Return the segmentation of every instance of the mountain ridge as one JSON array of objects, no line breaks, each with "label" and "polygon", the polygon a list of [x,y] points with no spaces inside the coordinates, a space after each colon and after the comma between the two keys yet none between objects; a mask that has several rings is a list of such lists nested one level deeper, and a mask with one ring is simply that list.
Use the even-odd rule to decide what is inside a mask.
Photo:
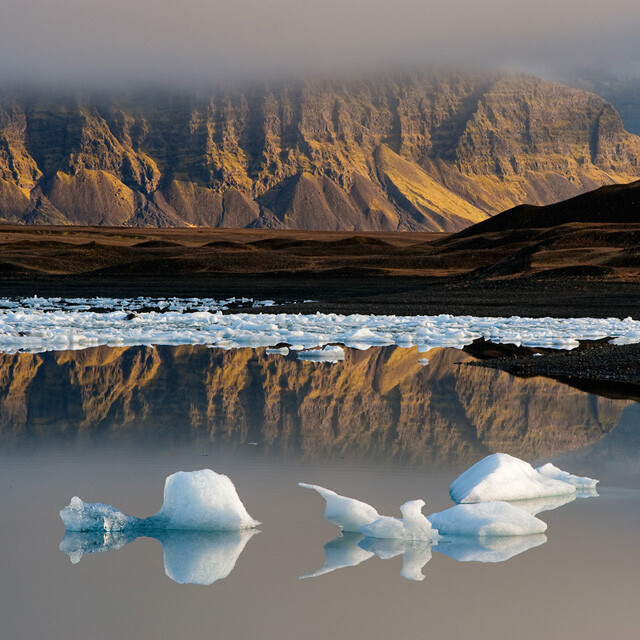
[{"label": "mountain ridge", "polygon": [[60,96],[5,91],[0,96],[0,217],[9,222],[125,226],[202,226],[381,231],[456,231],[520,203],[549,204],[607,184],[630,181],[640,176],[640,138],[626,132],[614,107],[596,95],[522,74],[424,74],[373,80],[279,82],[243,89],[223,88],[213,91],[134,93],[118,95],[71,94]]}]

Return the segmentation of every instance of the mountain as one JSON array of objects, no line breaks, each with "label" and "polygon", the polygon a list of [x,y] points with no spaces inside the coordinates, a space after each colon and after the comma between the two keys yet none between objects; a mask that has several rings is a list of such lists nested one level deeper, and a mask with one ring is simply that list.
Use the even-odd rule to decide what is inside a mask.
[{"label": "mountain", "polygon": [[244,88],[224,88],[208,91],[168,91],[56,94],[5,88],[0,97],[0,219],[31,224],[66,224],[175,227],[182,226],[249,227],[339,230],[391,230],[456,231],[520,203],[548,204],[606,184],[631,181],[640,175],[640,138],[626,132],[614,107],[594,94],[520,74],[451,74],[410,75],[366,80],[277,82]]},{"label": "mountain", "polygon": [[[458,365],[475,359],[457,349],[433,349],[421,355],[416,348],[387,347],[345,351],[345,362],[322,364],[300,361],[292,354],[286,357],[266,354],[264,349],[212,349],[205,346],[96,347],[78,351],[0,354],[0,440],[5,443],[62,438],[175,438],[183,443],[196,440],[235,444],[255,442],[268,451],[325,457],[348,452],[422,463],[429,461],[466,462],[499,450],[530,459],[581,448],[601,439],[614,428],[628,401],[599,398],[546,378],[517,378],[501,371]],[[420,357],[428,357],[428,367],[417,362]]]}]

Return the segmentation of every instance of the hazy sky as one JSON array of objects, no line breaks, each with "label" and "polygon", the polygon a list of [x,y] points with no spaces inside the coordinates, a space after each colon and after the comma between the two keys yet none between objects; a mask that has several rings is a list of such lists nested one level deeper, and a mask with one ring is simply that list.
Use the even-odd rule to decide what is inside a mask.
[{"label": "hazy sky", "polygon": [[636,33],[640,20],[639,0],[485,0],[170,0],[0,0],[0,78],[58,82],[71,81],[109,82],[115,80],[153,81],[208,81],[227,77],[252,78],[266,75],[313,72],[344,72],[434,65],[467,66],[472,64],[511,67],[548,75],[568,66],[594,66],[623,71],[640,69],[640,39]]}]

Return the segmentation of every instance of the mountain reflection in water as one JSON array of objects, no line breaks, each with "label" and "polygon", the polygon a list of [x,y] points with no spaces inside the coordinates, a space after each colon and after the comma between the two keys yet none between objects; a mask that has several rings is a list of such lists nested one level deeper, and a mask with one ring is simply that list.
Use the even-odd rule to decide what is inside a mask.
[{"label": "mountain reflection in water", "polygon": [[[294,351],[286,355],[268,354],[264,348],[223,349],[186,345],[149,347],[103,347],[64,352],[0,354],[0,438],[4,444],[63,437],[73,440],[112,439],[180,439],[241,445],[255,443],[266,450],[321,458],[345,453],[419,464],[429,462],[466,462],[498,450],[530,459],[577,449],[597,442],[614,428],[629,401],[602,398],[545,378],[521,379],[500,371],[458,365],[474,358],[458,349],[440,348],[419,354],[417,348],[377,347],[362,351],[346,348],[344,361],[333,363],[300,361]],[[426,367],[418,361],[427,358]]]}]

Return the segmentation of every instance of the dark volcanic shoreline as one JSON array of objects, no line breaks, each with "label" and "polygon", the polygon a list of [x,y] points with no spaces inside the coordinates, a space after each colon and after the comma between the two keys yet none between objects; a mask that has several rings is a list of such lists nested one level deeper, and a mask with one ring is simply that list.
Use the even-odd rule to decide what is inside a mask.
[{"label": "dark volcanic shoreline", "polygon": [[[633,283],[604,283],[577,280],[546,282],[485,282],[471,283],[399,276],[357,276],[343,273],[317,276],[282,274],[265,275],[219,274],[214,277],[199,275],[168,278],[144,276],[129,278],[78,276],[53,276],[3,279],[0,283],[0,297],[24,297],[36,295],[43,297],[206,297],[218,299],[233,297],[247,297],[259,300],[274,300],[276,305],[269,308],[269,312],[405,315],[469,315],[495,317],[523,316],[532,317],[640,317],[640,286]],[[263,309],[241,308],[242,312],[261,313]]]},{"label": "dark volcanic shoreline", "polygon": [[[526,239],[490,234],[471,238],[427,233],[293,232],[244,229],[182,229],[178,230],[78,227],[33,227],[0,225],[0,296],[123,297],[245,297],[275,300],[278,311],[414,315],[454,314],[458,315],[556,317],[640,317],[640,279],[636,273],[640,260],[624,246],[613,253],[626,256],[614,271],[593,265],[593,251],[611,257],[611,243],[621,244],[621,229],[598,225],[596,230],[570,228],[549,231],[525,230]],[[640,236],[640,225],[626,225],[625,236],[635,243]],[[591,242],[591,252],[574,247],[577,235],[581,242]],[[562,240],[556,250],[553,244],[555,236]],[[566,249],[567,237],[573,248]]]},{"label": "dark volcanic shoreline", "polygon": [[501,370],[522,378],[541,376],[559,381],[586,392],[614,399],[628,399],[640,401],[640,344],[616,345],[603,341],[595,343],[584,342],[579,348],[569,351],[540,350],[510,345],[494,345],[480,340],[464,350],[471,354],[486,358],[468,363],[465,365]]}]

